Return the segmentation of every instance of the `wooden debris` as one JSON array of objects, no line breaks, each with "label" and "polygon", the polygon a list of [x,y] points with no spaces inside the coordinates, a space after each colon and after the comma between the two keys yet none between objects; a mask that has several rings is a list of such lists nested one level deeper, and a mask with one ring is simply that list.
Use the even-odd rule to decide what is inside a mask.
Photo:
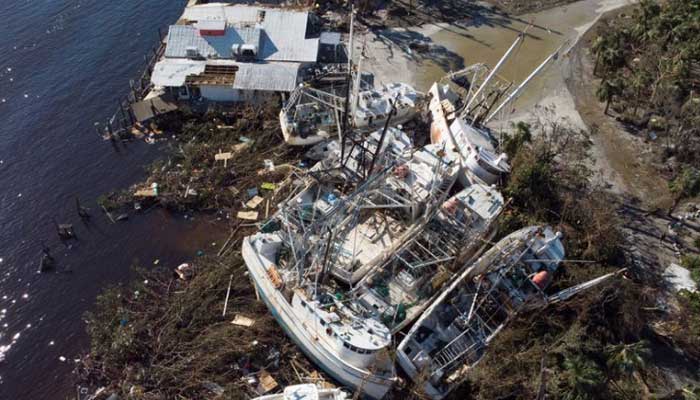
[{"label": "wooden debris", "polygon": [[231,324],[244,327],[250,327],[254,325],[255,321],[256,320],[240,315],[241,314],[236,314],[231,322]]},{"label": "wooden debris", "polygon": [[235,154],[237,154],[245,150],[250,147],[250,143],[246,143],[240,143],[232,146],[232,152]]},{"label": "wooden debris", "polygon": [[233,158],[233,153],[229,152],[220,152],[217,154],[215,154],[215,161],[224,161],[224,167],[227,167],[227,161],[232,158]]},{"label": "wooden debris", "polygon": [[237,214],[237,218],[245,220],[256,221],[257,221],[258,217],[258,212],[256,211],[239,211]]},{"label": "wooden debris", "polygon": [[136,197],[155,197],[157,196],[156,191],[154,188],[149,188],[147,189],[141,189],[136,191],[134,195]]},{"label": "wooden debris", "polygon": [[254,209],[258,207],[264,200],[264,198],[259,196],[254,196],[253,198],[246,203],[246,207],[252,209]]},{"label": "wooden debris", "polygon": [[260,395],[265,394],[277,388],[278,384],[272,376],[268,372],[264,370],[260,372],[258,392]]}]

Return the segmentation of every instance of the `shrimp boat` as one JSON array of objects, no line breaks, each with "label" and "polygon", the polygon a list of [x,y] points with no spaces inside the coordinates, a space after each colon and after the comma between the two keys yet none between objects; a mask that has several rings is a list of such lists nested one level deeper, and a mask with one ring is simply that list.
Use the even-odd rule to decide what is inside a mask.
[{"label": "shrimp boat", "polygon": [[347,218],[333,227],[333,238],[328,242],[329,262],[329,271],[336,279],[352,286],[393,254],[406,240],[419,232],[425,225],[425,217],[445,200],[456,179],[457,166],[446,160],[443,151],[435,145],[429,145],[419,149],[414,149],[406,161],[394,165],[391,169],[391,173],[375,186],[365,191]]},{"label": "shrimp boat", "polygon": [[[389,329],[374,319],[363,315],[352,302],[345,302],[341,292],[322,284],[323,268],[317,252],[308,251],[317,246],[312,235],[299,236],[281,229],[270,233],[260,233],[244,238],[242,254],[251,277],[259,295],[285,332],[311,360],[337,381],[348,387],[360,389],[370,398],[381,399],[393,385],[396,379],[395,367],[388,353],[392,338]],[[313,258],[307,269],[303,268],[306,258]],[[310,249],[303,246],[311,240]],[[326,202],[320,198],[315,201]]]},{"label": "shrimp boat", "polygon": [[355,293],[359,303],[369,312],[373,314],[395,333],[402,329],[417,318],[428,306],[442,287],[454,277],[461,265],[466,265],[468,259],[477,255],[482,251],[497,232],[496,220],[504,206],[503,198],[499,191],[492,187],[479,183],[475,183],[461,191],[443,203],[428,221],[425,228],[407,242],[397,251],[379,268],[364,278],[357,286]]},{"label": "shrimp boat", "polygon": [[475,181],[483,182],[489,184],[495,184],[499,182],[501,177],[511,172],[507,155],[496,150],[495,141],[488,131],[470,124],[468,119],[454,116],[455,105],[448,99],[456,98],[449,88],[436,83],[430,89],[431,99],[429,105],[432,119],[431,124],[431,142],[445,146],[451,159],[458,161],[462,167],[459,177],[461,183],[467,185]]},{"label": "shrimp boat", "polygon": [[547,227],[532,226],[515,232],[502,239],[460,275],[435,301],[420,318],[399,345],[397,352],[400,365],[413,381],[422,386],[425,393],[432,399],[442,399],[465,379],[466,375],[481,359],[487,350],[490,343],[519,311],[537,305],[546,304],[548,298],[543,291],[549,284],[552,276],[565,254],[560,234]]},{"label": "shrimp boat", "polygon": [[[285,142],[291,145],[312,145],[333,138],[341,129],[341,119],[345,112],[345,98],[331,91],[327,91],[301,85],[294,90],[280,112],[279,118],[281,128]],[[402,124],[416,116],[422,104],[424,94],[415,90],[412,86],[404,83],[392,83],[381,87],[364,90],[350,95],[350,123],[356,130],[369,131],[382,127],[385,123],[394,104],[396,112],[392,116],[392,124]]]},{"label": "shrimp boat", "polygon": [[[401,131],[385,129],[379,136],[371,136],[360,146],[354,146],[338,158],[334,151],[315,166],[305,179],[300,179],[298,184],[279,205],[279,210],[261,229],[259,233],[243,238],[242,255],[258,293],[280,325],[306,355],[328,374],[345,386],[359,390],[369,397],[381,399],[397,380],[394,363],[388,353],[392,340],[390,329],[368,314],[352,298],[346,298],[346,291],[330,280],[333,244],[337,235],[334,230],[343,229],[367,200],[368,194],[383,189],[395,166],[405,162],[403,148],[407,144]],[[373,166],[367,167],[368,159]]]},{"label": "shrimp boat", "polygon": [[314,384],[300,384],[286,387],[282,393],[266,395],[254,398],[253,400],[345,400],[349,398],[347,394],[340,389],[334,388],[320,388]]},{"label": "shrimp boat", "polygon": [[[552,61],[557,59],[561,47],[549,56],[522,82],[513,91],[510,87],[514,84],[497,75],[498,71],[525,37],[525,32],[522,32],[492,70],[483,64],[474,64],[462,70],[451,73],[432,85],[429,94],[429,109],[431,117],[431,143],[445,145],[453,159],[459,161],[463,168],[459,178],[466,187],[473,176],[488,184],[497,183],[502,175],[510,171],[507,156],[497,150],[496,141],[487,126],[507,105],[517,98],[530,81]],[[465,170],[471,170],[473,174],[468,174]]]}]

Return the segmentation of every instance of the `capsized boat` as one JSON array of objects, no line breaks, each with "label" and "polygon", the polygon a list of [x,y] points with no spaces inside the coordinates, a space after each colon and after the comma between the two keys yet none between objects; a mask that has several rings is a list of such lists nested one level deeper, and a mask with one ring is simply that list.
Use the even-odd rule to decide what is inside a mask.
[{"label": "capsized boat", "polygon": [[355,288],[355,295],[362,306],[377,317],[395,333],[414,321],[429,305],[444,285],[452,280],[469,258],[479,255],[497,232],[496,220],[502,211],[504,204],[503,197],[497,189],[483,184],[476,183],[462,190],[444,202],[429,220],[424,229],[416,234],[397,251],[381,266],[364,278]]},{"label": "capsized boat", "polygon": [[475,126],[464,116],[456,111],[464,106],[463,101],[446,85],[434,83],[430,90],[429,108],[431,115],[431,143],[444,145],[451,159],[459,162],[462,168],[459,178],[463,185],[469,185],[475,176],[479,181],[489,184],[498,184],[501,177],[509,173],[510,169],[507,154],[499,152],[496,148],[494,139],[487,129]]},{"label": "capsized boat", "polygon": [[465,379],[466,375],[483,357],[493,339],[519,311],[536,304],[546,303],[548,298],[544,293],[565,253],[560,234],[548,227],[532,226],[517,231],[505,237],[490,249],[459,276],[435,301],[419,319],[399,345],[397,355],[402,368],[411,378],[431,399],[442,399]]},{"label": "capsized boat", "polygon": [[300,384],[298,385],[287,386],[282,393],[266,395],[254,398],[253,400],[345,400],[349,398],[348,394],[340,389],[334,388],[320,388],[314,384]]}]

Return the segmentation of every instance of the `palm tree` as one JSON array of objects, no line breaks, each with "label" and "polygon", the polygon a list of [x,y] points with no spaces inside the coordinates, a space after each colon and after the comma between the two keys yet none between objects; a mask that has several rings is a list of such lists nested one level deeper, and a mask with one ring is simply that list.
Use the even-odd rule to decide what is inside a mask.
[{"label": "palm tree", "polygon": [[583,400],[595,398],[596,389],[602,385],[603,381],[603,375],[596,363],[582,355],[576,355],[565,360],[563,365],[566,372],[566,377],[570,390],[566,395],[564,399],[571,400]]},{"label": "palm tree", "polygon": [[617,376],[632,376],[642,388],[646,394],[650,393],[647,385],[640,373],[646,366],[646,359],[650,357],[651,353],[648,341],[643,340],[636,343],[612,345],[606,348],[606,353],[608,357],[607,364],[608,368],[616,373]]},{"label": "palm tree", "polygon": [[603,35],[598,35],[592,44],[591,47],[592,52],[596,55],[596,60],[593,72],[593,76],[597,76],[597,74],[601,59],[604,48],[608,45]]},{"label": "palm tree", "polygon": [[633,372],[642,370],[645,366],[645,359],[651,355],[648,342],[644,340],[636,343],[612,345],[607,347],[606,351],[608,358],[607,364],[611,369],[623,374],[626,375],[632,374]]},{"label": "palm tree", "polygon": [[599,100],[606,103],[604,114],[608,115],[609,110],[613,97],[621,93],[621,87],[618,79],[613,80],[605,79],[600,83],[596,91],[596,94]]}]

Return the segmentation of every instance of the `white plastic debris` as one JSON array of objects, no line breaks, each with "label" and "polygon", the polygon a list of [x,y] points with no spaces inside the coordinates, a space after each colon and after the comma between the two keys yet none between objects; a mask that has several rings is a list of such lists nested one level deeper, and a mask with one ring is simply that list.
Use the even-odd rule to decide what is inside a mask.
[{"label": "white plastic debris", "polygon": [[62,356],[59,356],[59,360],[62,362],[65,362],[66,361],[66,357]]},{"label": "white plastic debris", "polygon": [[697,289],[697,285],[692,278],[689,270],[677,264],[673,263],[663,272],[663,277],[675,292],[682,290],[686,290],[694,293]]}]

